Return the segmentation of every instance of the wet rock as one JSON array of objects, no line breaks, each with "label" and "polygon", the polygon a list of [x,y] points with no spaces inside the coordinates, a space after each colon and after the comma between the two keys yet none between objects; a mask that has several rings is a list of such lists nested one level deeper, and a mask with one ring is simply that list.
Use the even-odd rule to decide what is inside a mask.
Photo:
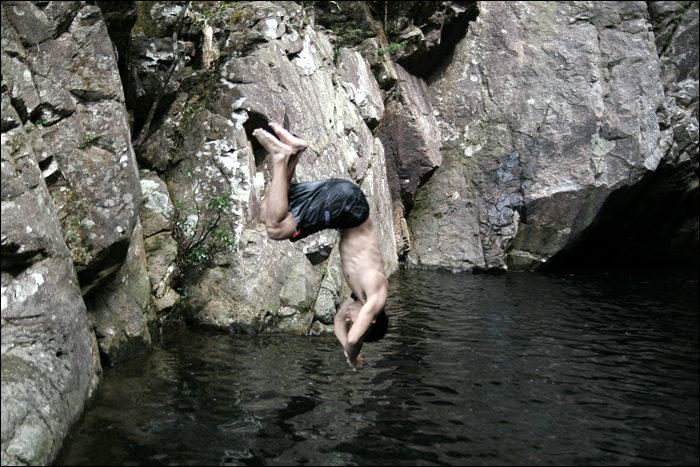
[{"label": "wet rock", "polygon": [[[95,338],[90,329],[87,313],[76,277],[76,272],[61,232],[57,215],[30,141],[31,135],[20,124],[11,128],[3,128],[2,141],[2,406],[3,419],[2,440],[2,464],[7,465],[34,463],[47,464],[55,457],[68,430],[81,414],[86,401],[96,389],[101,368]],[[3,115],[12,114],[11,120],[18,123],[20,119],[7,98],[7,88],[3,86]]]},{"label": "wet rock", "polygon": [[143,241],[141,225],[137,223],[126,259],[109,284],[90,296],[86,302],[91,320],[94,326],[97,340],[103,360],[109,365],[116,365],[143,355],[151,349],[151,333],[157,333],[156,321]]}]

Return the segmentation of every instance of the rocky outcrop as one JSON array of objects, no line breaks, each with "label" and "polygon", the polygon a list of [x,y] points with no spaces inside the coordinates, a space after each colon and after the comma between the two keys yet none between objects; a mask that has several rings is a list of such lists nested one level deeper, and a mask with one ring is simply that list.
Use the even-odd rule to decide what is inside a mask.
[{"label": "rocky outcrop", "polygon": [[[559,2],[480,2],[479,15],[455,50],[451,62],[430,77],[430,91],[439,123],[443,164],[416,196],[416,205],[409,217],[414,246],[408,258],[412,265],[472,270],[538,269],[554,257],[576,249],[586,239],[592,238],[605,219],[631,213],[624,205],[631,201],[633,188],[669,167],[686,177],[687,193],[697,198],[697,62],[683,73],[684,84],[674,89],[687,89],[689,110],[675,123],[668,122],[675,108],[668,100],[645,2],[597,2],[590,4]],[[685,18],[688,34],[697,17],[697,3]],[[628,192],[610,211],[614,194]],[[693,45],[685,49],[692,58]]]},{"label": "rocky outcrop", "polygon": [[[2,4],[2,464],[45,464],[55,457],[63,439],[97,385],[101,367],[98,352],[105,349],[103,338],[98,345],[91,321],[98,320],[83,297],[108,296],[105,287],[113,284],[114,272],[122,269],[136,224],[141,195],[120,79],[117,72],[114,51],[99,9],[81,2],[17,2]],[[126,317],[110,316],[107,321],[128,320],[124,325],[130,328],[133,314]],[[114,297],[101,300],[118,309],[121,305]],[[134,314],[142,315],[144,302],[139,302]],[[128,283],[119,294],[130,295]]]},{"label": "rocky outcrop", "polygon": [[[361,186],[372,203],[372,216],[381,233],[387,268],[390,272],[397,268],[391,206],[386,179],[383,147],[369,129],[384,117],[383,96],[362,55],[349,49],[336,49],[327,36],[307,25],[299,5],[261,2],[233,6],[226,13],[231,19],[218,33],[216,48],[222,52],[215,72],[198,70],[200,80],[180,79],[173,105],[139,152],[140,160],[168,181],[171,202],[194,205],[230,189],[231,210],[225,216],[223,227],[234,233],[237,247],[187,278],[184,293],[192,297],[187,318],[201,325],[251,333],[271,328],[286,327],[285,320],[297,320],[296,313],[308,314],[329,325],[342,294],[342,281],[329,282],[337,274],[338,263],[328,264],[337,240],[335,232],[327,232],[297,244],[269,241],[258,219],[260,203],[269,182],[270,160],[251,134],[253,129],[276,120],[306,139],[310,146],[298,165],[296,179],[302,181],[335,177],[353,180]],[[307,323],[301,331],[308,332],[311,321],[301,321]],[[156,251],[151,261],[161,264]]]},{"label": "rocky outcrop", "polygon": [[[327,231],[295,243],[270,241],[257,217],[270,179],[270,160],[251,133],[274,119],[310,142],[295,174],[298,181],[338,177],[354,181],[367,194],[389,274],[403,261],[409,266],[497,272],[538,268],[627,252],[627,256],[697,258],[698,224],[697,2],[190,2],[186,11],[179,2],[3,2],[2,7],[2,464],[49,464],[97,384],[102,364],[113,365],[148,352],[160,324],[178,316],[195,325],[236,332],[327,333],[339,303],[348,292],[340,270],[336,232]],[[182,234],[215,223],[227,247],[213,256],[200,250],[183,253]]]}]

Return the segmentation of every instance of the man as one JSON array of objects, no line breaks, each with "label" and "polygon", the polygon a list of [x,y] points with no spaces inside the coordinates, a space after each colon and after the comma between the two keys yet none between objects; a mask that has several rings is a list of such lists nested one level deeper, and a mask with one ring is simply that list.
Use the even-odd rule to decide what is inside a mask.
[{"label": "man", "polygon": [[369,206],[362,191],[352,182],[336,179],[295,184],[290,183],[300,156],[308,145],[304,140],[293,135],[276,123],[269,124],[277,136],[259,128],[252,133],[272,157],[272,180],[261,209],[261,219],[265,224],[270,239],[295,241],[326,228],[337,228],[340,233],[340,251],[342,272],[352,292],[351,296],[343,303],[334,319],[335,334],[343,347],[348,364],[356,371],[364,366],[364,359],[360,353],[363,343],[381,339],[385,333],[388,323],[384,309],[387,297],[388,285],[379,243],[373,224],[369,216]]}]

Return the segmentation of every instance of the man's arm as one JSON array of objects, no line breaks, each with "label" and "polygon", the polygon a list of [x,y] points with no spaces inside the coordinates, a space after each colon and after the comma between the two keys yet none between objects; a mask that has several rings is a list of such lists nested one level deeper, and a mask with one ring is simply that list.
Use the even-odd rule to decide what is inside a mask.
[{"label": "man's arm", "polygon": [[347,359],[348,364],[355,370],[362,369],[364,362],[364,360],[360,353],[362,342],[352,345],[348,343],[348,327],[349,321],[347,318],[347,312],[350,305],[355,303],[354,299],[348,297],[334,317],[334,332],[344,350],[344,353]]},{"label": "man's arm", "polygon": [[[338,337],[345,350],[345,354],[348,359],[348,363],[356,370],[361,369],[364,364],[364,359],[360,353],[363,343],[363,337],[366,332],[375,319],[377,315],[385,306],[387,293],[386,287],[381,287],[373,294],[369,296],[367,300],[358,313],[349,331],[347,329],[347,322],[343,322],[340,331],[342,337]],[[338,315],[336,315],[336,323],[340,322]]]},{"label": "man's arm", "polygon": [[361,344],[361,339],[377,316],[381,311],[385,307],[388,293],[388,285],[385,278],[377,288],[368,295],[367,300],[362,307],[351,329],[347,334],[347,340],[349,345],[354,345]]},{"label": "man's arm", "polygon": [[347,328],[346,315],[347,309],[352,300],[351,298],[348,298],[341,306],[339,310],[336,314],[334,318],[334,332],[344,349],[347,342]]}]

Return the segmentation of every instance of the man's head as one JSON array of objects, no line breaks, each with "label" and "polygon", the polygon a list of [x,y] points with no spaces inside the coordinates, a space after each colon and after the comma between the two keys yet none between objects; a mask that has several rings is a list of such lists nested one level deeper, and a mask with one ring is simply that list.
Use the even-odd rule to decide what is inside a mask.
[{"label": "man's head", "polygon": [[382,309],[365,333],[362,340],[366,343],[369,342],[374,342],[379,340],[385,336],[388,326],[388,318],[386,314],[384,309]]}]

